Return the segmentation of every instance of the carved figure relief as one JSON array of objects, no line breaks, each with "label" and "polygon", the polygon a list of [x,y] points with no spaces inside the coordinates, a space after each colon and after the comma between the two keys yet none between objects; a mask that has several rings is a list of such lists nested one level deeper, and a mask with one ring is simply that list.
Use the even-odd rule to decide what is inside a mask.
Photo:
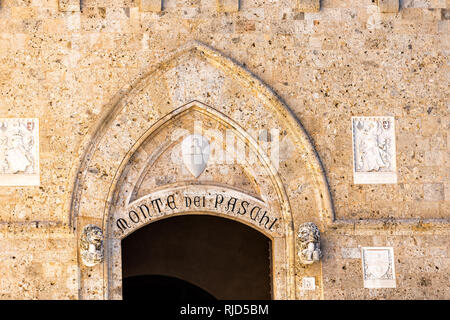
[{"label": "carved figure relief", "polygon": [[352,125],[353,129],[354,168],[355,183],[396,183],[395,141],[394,117],[354,117]]},{"label": "carved figure relief", "polygon": [[80,252],[82,260],[85,265],[90,267],[100,263],[103,261],[104,254],[103,241],[103,234],[102,229],[94,225],[86,225],[83,229],[81,236],[80,243]]},{"label": "carved figure relief", "polygon": [[35,122],[31,119],[0,119],[0,172],[6,174],[14,174],[19,173],[32,174],[36,172],[36,156],[34,153],[34,147],[36,142],[34,136]]},{"label": "carved figure relief", "polygon": [[6,186],[7,185],[35,185],[39,184],[39,128],[38,119],[4,118],[0,120],[0,185]]},{"label": "carved figure relief", "polygon": [[311,264],[319,261],[322,257],[322,253],[320,247],[320,232],[318,228],[313,222],[308,222],[301,225],[299,229],[298,235],[299,247],[299,253],[298,253],[300,260],[303,264]]}]

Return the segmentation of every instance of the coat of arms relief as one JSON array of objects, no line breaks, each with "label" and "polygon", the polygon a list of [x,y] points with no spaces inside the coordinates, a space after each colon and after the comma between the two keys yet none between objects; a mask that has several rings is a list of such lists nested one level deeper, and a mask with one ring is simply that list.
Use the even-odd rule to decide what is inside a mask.
[{"label": "coat of arms relief", "polygon": [[364,288],[396,288],[393,247],[362,247],[362,262],[363,268]]},{"label": "coat of arms relief", "polygon": [[7,118],[5,119],[0,119],[0,185],[9,185],[13,186],[18,185],[34,185],[39,184],[39,128],[38,119],[29,119]]},{"label": "coat of arms relief", "polygon": [[208,161],[210,153],[210,147],[208,139],[203,136],[199,134],[191,134],[185,138],[182,142],[182,153],[183,161],[186,167],[193,176],[197,178],[201,175],[206,168]]},{"label": "coat of arms relief", "polygon": [[396,183],[397,179],[396,175],[395,142],[395,138],[394,117],[353,117],[352,122],[353,144],[354,180],[356,184],[371,183]]}]

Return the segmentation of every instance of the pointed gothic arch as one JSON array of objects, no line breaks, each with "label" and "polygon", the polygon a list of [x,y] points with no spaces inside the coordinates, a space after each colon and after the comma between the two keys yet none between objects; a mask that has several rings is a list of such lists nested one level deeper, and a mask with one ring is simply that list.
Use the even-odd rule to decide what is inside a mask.
[{"label": "pointed gothic arch", "polygon": [[[221,188],[230,194],[236,194],[261,201],[279,220],[280,229],[277,234],[259,230],[273,239],[273,254],[274,264],[273,277],[276,299],[295,299],[298,279],[295,237],[296,227],[303,222],[312,221],[323,228],[334,220],[332,203],[325,175],[318,156],[300,122],[275,94],[260,81],[236,63],[203,44],[195,42],[180,49],[136,82],[134,86],[121,93],[87,136],[82,146],[83,154],[72,171],[73,190],[70,208],[70,224],[78,235],[85,224],[96,224],[103,229],[105,240],[105,258],[103,263],[93,267],[86,267],[81,264],[80,298],[116,299],[121,297],[120,241],[124,237],[113,225],[131,204],[150,197],[142,194],[130,202],[148,170],[165,150],[170,150],[170,143],[164,147],[170,126],[187,115],[192,114],[224,128],[230,128],[256,154],[257,162],[268,179],[258,178],[258,174],[253,174],[251,165],[243,165],[242,171],[251,176],[260,187],[256,198],[247,190],[237,190],[223,182],[200,184],[190,181],[176,181],[151,190],[162,193],[182,188],[204,192]],[[279,128],[292,143],[294,149],[284,162],[276,169],[269,158],[248,133],[251,123],[260,128]],[[238,216],[230,217],[258,229],[252,222]],[[201,210],[194,212],[185,210],[174,214],[199,214]],[[219,214],[208,210],[204,209],[204,214]],[[151,221],[133,227],[131,232]]]}]

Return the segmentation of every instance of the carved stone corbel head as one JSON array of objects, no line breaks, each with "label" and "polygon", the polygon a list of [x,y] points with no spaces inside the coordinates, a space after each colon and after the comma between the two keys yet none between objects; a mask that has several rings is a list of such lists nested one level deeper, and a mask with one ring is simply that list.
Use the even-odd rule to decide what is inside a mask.
[{"label": "carved stone corbel head", "polygon": [[306,264],[311,264],[319,261],[322,257],[322,253],[320,247],[320,232],[318,228],[313,222],[307,222],[300,225],[298,236],[298,243],[299,251],[298,253],[301,263]]},{"label": "carved stone corbel head", "polygon": [[80,253],[83,264],[87,266],[91,267],[103,262],[104,253],[103,242],[103,234],[102,229],[97,226],[91,224],[84,227],[80,238]]}]

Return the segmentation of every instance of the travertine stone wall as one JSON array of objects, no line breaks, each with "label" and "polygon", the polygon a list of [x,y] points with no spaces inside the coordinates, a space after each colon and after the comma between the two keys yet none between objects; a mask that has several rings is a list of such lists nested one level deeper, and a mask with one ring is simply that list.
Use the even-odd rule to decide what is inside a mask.
[{"label": "travertine stone wall", "polygon": [[59,4],[59,11],[64,12],[79,12],[81,8],[81,4],[80,0],[58,0]]},{"label": "travertine stone wall", "polygon": [[[433,230],[425,225],[406,229],[391,227],[370,230],[348,229],[343,232],[328,232],[323,235],[324,260],[323,265],[324,299],[442,299],[450,297],[450,287],[441,283],[446,283],[450,269],[448,238],[448,231],[438,227]],[[381,247],[393,247],[396,276],[396,288],[370,289],[364,289],[359,246]]]},{"label": "travertine stone wall", "polygon": [[298,0],[298,7],[297,9],[302,12],[318,12],[320,9],[320,0]]},{"label": "travertine stone wall", "polygon": [[398,12],[399,8],[399,0],[378,0],[378,2],[377,2],[380,9],[380,12],[385,13],[394,13]]},{"label": "travertine stone wall", "polygon": [[162,9],[162,0],[140,0],[140,11],[145,12],[160,12]]},{"label": "travertine stone wall", "polygon": [[3,222],[0,226],[0,299],[41,299],[45,300],[62,299],[78,299],[79,275],[77,260],[77,253],[76,238],[67,227],[63,227],[58,223],[44,223],[34,222],[32,223],[18,223],[7,225]]},{"label": "travertine stone wall", "polygon": [[[191,40],[201,41],[241,64],[275,91],[301,121],[317,150],[327,176],[335,208],[336,226],[322,231],[324,262],[311,268],[322,268],[322,279],[315,278],[319,293],[297,293],[298,298],[327,298],[331,299],[378,298],[397,299],[450,298],[449,289],[444,286],[449,273],[449,222],[450,214],[449,152],[448,77],[448,39],[450,9],[448,0],[400,0],[399,12],[382,13],[378,4],[370,0],[321,0],[319,12],[300,12],[297,0],[264,1],[260,0],[239,0],[239,10],[220,11],[216,0],[187,1],[164,0],[162,12],[140,11],[141,0],[84,0],[77,11],[77,1],[39,0],[0,0],[0,118],[38,118],[40,135],[40,185],[29,187],[0,187],[0,299],[78,299],[79,279],[76,230],[68,227],[73,181],[68,178],[83,156],[82,140],[96,125],[101,115],[111,108],[133,83],[167,55]],[[390,116],[395,117],[397,184],[357,185],[353,183],[351,116]],[[397,283],[397,289],[363,289],[361,259],[355,258],[358,246],[389,246],[394,248]],[[296,271],[308,276],[308,269],[297,264]]]}]

